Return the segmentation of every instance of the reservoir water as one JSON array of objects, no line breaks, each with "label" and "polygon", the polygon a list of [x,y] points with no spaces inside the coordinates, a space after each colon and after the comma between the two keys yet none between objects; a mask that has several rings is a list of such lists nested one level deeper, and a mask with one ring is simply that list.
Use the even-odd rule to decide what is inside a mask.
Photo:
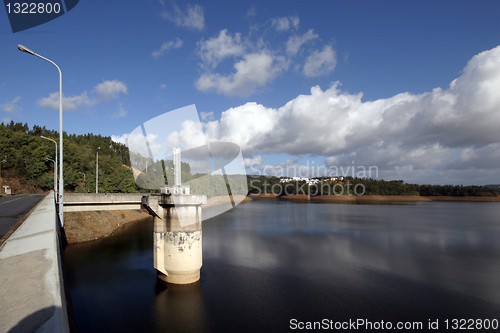
[{"label": "reservoir water", "polygon": [[[153,230],[152,219],[126,225],[112,236],[101,240],[68,246],[64,254],[67,276],[79,332],[280,332],[318,322],[325,326],[353,322],[377,325],[391,323],[393,330],[398,323],[422,323],[422,331],[426,331],[431,323],[437,323],[440,330],[445,329],[447,319],[450,330],[454,319],[500,320],[500,203],[460,202],[426,202],[405,204],[361,205],[291,202],[283,200],[254,200],[203,222],[203,263],[200,282],[185,286],[165,285],[157,280],[153,262],[152,236]],[[213,211],[222,207],[206,208]],[[360,330],[371,326],[360,326]]]}]

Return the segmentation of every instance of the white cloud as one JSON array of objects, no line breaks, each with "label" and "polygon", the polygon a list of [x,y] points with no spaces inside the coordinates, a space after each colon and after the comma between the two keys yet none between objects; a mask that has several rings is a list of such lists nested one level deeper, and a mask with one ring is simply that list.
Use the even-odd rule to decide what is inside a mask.
[{"label": "white cloud", "polygon": [[[246,156],[255,156],[263,154],[284,153],[296,155],[324,156],[326,166],[357,165],[378,166],[382,176],[393,177],[410,172],[412,177],[404,178],[416,181],[424,179],[426,174],[433,174],[428,179],[437,179],[448,169],[455,180],[467,174],[494,175],[487,170],[498,170],[500,163],[500,111],[500,46],[473,56],[460,75],[447,89],[437,88],[430,92],[418,95],[402,93],[386,99],[363,102],[361,93],[351,94],[340,91],[338,82],[324,91],[318,86],[311,88],[310,94],[298,96],[278,109],[266,107],[256,103],[248,103],[222,112],[221,119],[206,123],[205,130],[209,140],[234,142],[239,145]],[[226,92],[234,92],[236,74],[230,78],[214,78],[227,81]],[[220,89],[224,89],[221,82],[208,81]]]},{"label": "white cloud", "polygon": [[[74,110],[79,108],[83,106],[90,106],[96,103],[89,98],[87,92],[84,92],[80,95],[68,97],[63,95],[62,104],[63,110]],[[60,96],[59,92],[56,92],[49,94],[49,97],[42,98],[37,101],[38,105],[45,108],[50,108],[55,110],[59,110]]]},{"label": "white cloud", "polygon": [[111,139],[115,142],[119,143],[126,144],[129,134],[124,134],[120,136],[112,135],[111,134]]},{"label": "white cloud", "polygon": [[16,96],[12,101],[0,105],[0,109],[1,109],[6,112],[11,113],[15,113],[20,111],[20,107],[15,104],[22,98],[20,96]]},{"label": "white cloud", "polygon": [[330,45],[326,45],[321,52],[317,50],[312,53],[307,59],[303,69],[304,74],[309,77],[315,77],[328,74],[335,68],[337,62],[336,59],[336,53]]},{"label": "white cloud", "polygon": [[245,167],[250,168],[254,168],[261,165],[263,161],[262,157],[258,155],[250,158],[244,158],[244,161]]},{"label": "white cloud", "polygon": [[200,112],[200,116],[202,121],[212,120],[214,116],[214,112]]},{"label": "white cloud", "polygon": [[[124,82],[115,80],[111,81],[104,81],[93,88],[91,92],[91,96],[85,91],[79,95],[67,97],[63,95],[62,103],[63,105],[63,110],[74,110],[79,109],[82,107],[90,107],[95,105],[100,102],[107,101],[117,98],[122,93],[127,94],[127,88]],[[42,98],[37,101],[38,105],[45,108],[50,108],[55,110],[59,110],[59,98],[60,100],[59,92],[55,92],[46,97]]]},{"label": "white cloud", "polygon": [[273,27],[278,31],[286,31],[292,28],[296,30],[297,29],[300,21],[298,17],[299,16],[291,16],[289,17],[273,18],[272,21],[272,27]]},{"label": "white cloud", "polygon": [[[218,35],[207,40],[201,39],[197,44],[197,54],[201,60],[200,65],[202,72],[195,84],[197,89],[206,92],[213,91],[220,94],[246,97],[264,88],[292,66],[298,73],[302,67],[298,62],[302,62],[304,52],[300,52],[302,47],[309,42],[319,38],[312,29],[301,35],[296,34],[289,36],[284,49],[281,43],[277,44],[265,39],[262,35],[255,33],[259,29],[256,25],[249,34],[244,38],[241,33],[230,34],[227,29],[221,30]],[[303,74],[310,77],[329,74],[336,66],[336,54],[332,46],[326,45],[322,51],[316,50],[309,55],[303,69]],[[273,26],[280,31],[287,31],[299,28],[299,18],[296,16],[273,19]],[[218,66],[223,62],[233,62],[234,72],[227,71],[227,66]],[[274,48],[270,45],[281,45]]]},{"label": "white cloud", "polygon": [[183,43],[183,40],[182,40],[178,38],[177,37],[175,41],[170,41],[163,43],[159,50],[152,52],[152,55],[153,57],[158,59],[164,52],[170,49],[176,49],[182,47]]},{"label": "white cloud", "polygon": [[205,25],[204,16],[204,11],[202,6],[196,5],[192,6],[191,4],[186,5],[186,9],[183,11],[178,5],[174,3],[173,6],[174,6],[173,11],[170,12],[165,10],[161,13],[161,17],[175,24],[175,25],[197,30],[202,31]]},{"label": "white cloud", "polygon": [[114,118],[119,118],[127,116],[128,112],[125,110],[124,110],[122,106],[119,106],[118,111],[114,112],[112,116]]},{"label": "white cloud", "polygon": [[[145,137],[141,134],[124,134],[120,136],[111,135],[111,138],[113,141],[127,145],[131,152],[143,152],[144,156],[146,156],[147,152],[144,152],[144,147],[146,146],[145,141]],[[158,138],[158,135],[152,134],[148,134],[146,138],[149,144],[153,156],[157,156],[160,152],[161,148],[161,144],[154,141]]]},{"label": "white cloud", "polygon": [[242,60],[234,64],[235,72],[227,75],[207,73],[202,74],[196,83],[197,90],[206,91],[215,90],[217,93],[226,95],[247,96],[253,93],[259,88],[264,87],[267,83],[272,81],[284,71],[288,69],[289,63],[283,56],[275,56],[264,51],[260,53],[255,53],[245,54]]},{"label": "white cloud", "polygon": [[121,93],[127,94],[127,88],[125,83],[117,80],[111,81],[104,81],[96,86],[94,89],[98,95],[100,101],[108,101],[115,98]]},{"label": "white cloud", "polygon": [[207,41],[201,40],[198,44],[198,53],[203,62],[203,68],[215,68],[224,58],[243,55],[245,51],[245,46],[243,45],[240,33],[236,33],[233,38],[226,29],[220,31],[218,38],[211,38]]},{"label": "white cloud", "polygon": [[300,36],[296,35],[292,36],[290,36],[287,42],[287,53],[292,55],[296,55],[299,51],[301,46],[308,41],[311,40],[318,38],[318,35],[314,33],[313,29],[310,29],[309,31],[304,34]]},{"label": "white cloud", "polygon": [[166,89],[167,88],[167,84],[160,84],[160,89]]},{"label": "white cloud", "polygon": [[192,120],[187,120],[181,123],[182,129],[179,131],[174,131],[168,135],[166,144],[167,146],[167,151],[170,152],[175,147],[180,147],[185,150],[198,147],[201,145],[206,144],[207,141],[204,133],[202,127],[199,122],[196,122]]}]

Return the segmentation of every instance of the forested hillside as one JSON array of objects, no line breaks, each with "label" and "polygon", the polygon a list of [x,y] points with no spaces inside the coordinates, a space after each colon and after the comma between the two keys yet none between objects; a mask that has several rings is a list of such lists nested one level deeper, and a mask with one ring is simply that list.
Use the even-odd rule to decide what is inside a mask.
[{"label": "forested hillside", "polygon": [[[99,192],[138,192],[139,188],[135,184],[130,165],[128,149],[125,145],[112,141],[110,137],[90,134],[82,135],[68,135],[64,133],[63,138],[64,186],[66,191],[83,192],[95,192],[96,166],[96,151],[99,146]],[[54,163],[45,158],[55,159],[55,144],[39,136],[43,136],[53,139],[59,144],[59,133],[53,130],[48,130],[44,127],[34,126],[30,129],[28,124],[16,123],[12,122],[8,124],[0,124],[0,154],[1,174],[3,182],[15,178],[21,183],[31,184],[42,190],[48,190],[53,188],[53,178]]]}]

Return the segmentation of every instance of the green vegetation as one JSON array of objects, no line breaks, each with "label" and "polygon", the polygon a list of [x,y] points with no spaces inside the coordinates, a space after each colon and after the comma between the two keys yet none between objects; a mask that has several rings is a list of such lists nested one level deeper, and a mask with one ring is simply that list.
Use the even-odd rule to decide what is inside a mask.
[{"label": "green vegetation", "polygon": [[363,184],[366,190],[365,194],[388,195],[410,195],[433,196],[495,196],[500,195],[500,192],[483,186],[444,185],[426,185],[408,184],[401,180],[388,181],[371,179],[364,179],[347,177],[353,186],[357,184]]},{"label": "green vegetation", "polygon": [[[68,135],[64,133],[63,137],[64,169],[64,186],[65,190],[77,192],[95,192],[95,171],[97,146],[101,148],[99,155],[99,192],[139,192],[140,190],[135,184],[130,165],[128,148],[122,144],[112,141],[110,137],[103,137],[99,135],[88,134],[84,135]],[[0,156],[2,171],[2,176],[17,176],[21,182],[31,182],[43,190],[53,189],[53,163],[45,158],[55,159],[55,146],[53,142],[40,138],[41,135],[59,141],[59,133],[36,125],[31,129],[25,124],[12,122],[8,124],[0,124]]]}]

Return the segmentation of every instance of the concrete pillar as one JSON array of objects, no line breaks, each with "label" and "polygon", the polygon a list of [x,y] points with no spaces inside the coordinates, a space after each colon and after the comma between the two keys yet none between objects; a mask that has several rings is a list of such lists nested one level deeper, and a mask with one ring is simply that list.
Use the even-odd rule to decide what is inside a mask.
[{"label": "concrete pillar", "polygon": [[[150,207],[157,213],[159,217],[154,216],[154,265],[158,272],[158,277],[165,282],[176,284],[187,284],[195,282],[200,279],[200,272],[202,265],[202,213],[201,202],[181,205],[165,204],[158,204],[154,197],[150,197]],[[196,197],[194,196],[184,196],[187,197]]]}]

